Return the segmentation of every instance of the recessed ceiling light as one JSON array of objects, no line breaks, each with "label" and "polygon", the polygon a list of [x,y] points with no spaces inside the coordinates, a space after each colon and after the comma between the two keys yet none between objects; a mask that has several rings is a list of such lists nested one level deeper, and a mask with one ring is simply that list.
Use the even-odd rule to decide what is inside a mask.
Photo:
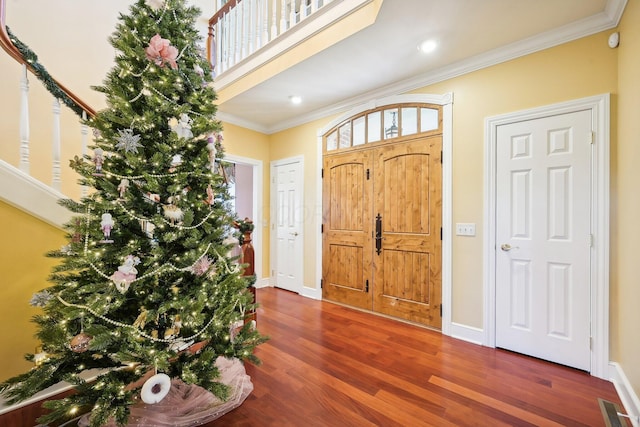
[{"label": "recessed ceiling light", "polygon": [[436,49],[437,45],[436,41],[434,40],[427,40],[418,45],[418,50],[419,50],[424,53],[428,53],[432,52]]},{"label": "recessed ceiling light", "polygon": [[297,105],[301,103],[302,102],[302,98],[299,96],[290,96],[289,98],[291,103],[295,105]]}]

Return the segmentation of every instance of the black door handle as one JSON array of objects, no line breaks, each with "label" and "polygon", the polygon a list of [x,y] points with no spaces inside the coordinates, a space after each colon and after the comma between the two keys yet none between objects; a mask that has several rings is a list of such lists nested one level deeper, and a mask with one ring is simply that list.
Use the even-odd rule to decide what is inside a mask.
[{"label": "black door handle", "polygon": [[378,213],[376,217],[376,223],[375,227],[376,229],[375,236],[375,240],[376,252],[379,256],[380,255],[382,246],[382,218],[380,214]]}]

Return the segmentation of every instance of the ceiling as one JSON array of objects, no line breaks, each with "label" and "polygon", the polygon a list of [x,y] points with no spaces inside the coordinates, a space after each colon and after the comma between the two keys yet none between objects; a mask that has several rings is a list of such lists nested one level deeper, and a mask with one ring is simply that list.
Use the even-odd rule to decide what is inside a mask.
[{"label": "ceiling", "polygon": [[[627,0],[384,0],[376,23],[219,105],[219,119],[267,133],[271,133],[333,114],[343,112],[370,100],[401,93],[588,35],[616,27]],[[433,38],[438,44],[437,50],[427,55],[418,51],[418,43]],[[288,100],[293,94],[302,97],[302,104],[292,105]]]}]

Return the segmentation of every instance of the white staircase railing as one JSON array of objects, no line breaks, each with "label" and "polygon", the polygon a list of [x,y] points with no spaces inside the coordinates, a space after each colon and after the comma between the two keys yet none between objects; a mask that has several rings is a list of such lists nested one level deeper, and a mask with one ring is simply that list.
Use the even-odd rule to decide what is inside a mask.
[{"label": "white staircase railing", "polygon": [[208,55],[216,76],[220,75],[256,52],[319,11],[334,0],[230,0],[221,5],[218,0],[219,9],[209,21]]},{"label": "white staircase railing", "polygon": [[[76,198],[86,194],[86,189],[82,189],[77,185],[75,173],[66,167],[66,158],[73,153],[86,153],[89,135],[88,128],[82,121],[95,114],[94,110],[61,84],[50,76],[37,61],[37,57],[8,31],[5,24],[6,0],[0,0],[0,46],[11,57],[17,61],[16,66],[20,68],[19,79],[16,83],[20,90],[19,105],[15,105],[15,113],[7,115],[16,118],[17,129],[11,127],[11,120],[3,121],[1,132],[4,136],[0,166],[0,174],[2,181],[0,188],[0,199],[29,212],[52,224],[59,226],[68,216],[65,208],[54,206],[59,198]],[[49,95],[38,88],[35,98],[30,95],[30,74],[37,75],[44,81],[43,86],[57,95]],[[61,109],[61,99],[79,116],[75,119],[67,116],[68,110]],[[19,140],[13,146],[10,135],[17,135]],[[8,75],[13,75],[7,70],[3,70],[3,79]],[[46,127],[51,129],[50,138],[46,137]],[[38,105],[43,102],[48,102],[49,107]],[[47,173],[47,162],[51,167]],[[4,101],[9,103],[10,96]],[[38,123],[35,127],[31,123]]]}]

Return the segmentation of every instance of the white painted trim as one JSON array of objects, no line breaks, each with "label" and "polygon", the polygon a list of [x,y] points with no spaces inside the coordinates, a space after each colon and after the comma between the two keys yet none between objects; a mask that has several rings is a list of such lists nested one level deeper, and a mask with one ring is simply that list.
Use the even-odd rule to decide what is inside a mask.
[{"label": "white painted trim", "polygon": [[[304,205],[304,156],[300,155],[282,159],[276,160],[270,162],[270,223],[270,274],[269,274],[271,286],[275,286],[276,280],[274,274],[277,268],[277,248],[276,244],[277,238],[274,234],[276,231],[277,209],[276,186],[275,178],[276,176],[275,169],[280,166],[293,163],[299,163],[301,168],[300,172],[302,179],[303,185],[300,186],[300,200],[303,207]],[[305,288],[304,281],[304,263],[300,263],[300,274],[301,282],[298,289],[298,293],[301,294]],[[304,232],[305,218],[301,218],[302,224],[299,236],[302,241],[302,248],[304,249],[305,234]]]},{"label": "white painted trim", "polygon": [[[453,93],[449,92],[441,95],[423,94],[417,94],[397,95],[370,101],[359,106],[331,121],[317,132],[320,168],[322,167],[322,136],[338,124],[351,117],[368,110],[393,104],[412,103],[427,103],[443,106],[443,135],[442,140],[443,148],[442,171],[442,226],[443,230],[442,253],[442,333],[447,336],[452,334],[451,322],[452,288],[452,245],[451,241],[452,231],[452,163],[453,141],[452,131],[453,127]],[[322,278],[322,249],[321,242],[317,250],[319,266],[316,272],[318,284]],[[322,178],[318,172],[316,185],[319,195],[318,199],[320,215],[322,210]]]},{"label": "white painted trim", "polygon": [[273,285],[272,285],[269,277],[262,277],[264,278],[257,279],[254,285],[254,286],[256,289],[269,287],[273,287]]},{"label": "white painted trim", "polygon": [[262,253],[263,232],[264,222],[262,208],[264,205],[263,196],[263,162],[259,160],[225,153],[224,160],[235,163],[249,165],[253,167],[253,181],[252,206],[253,204],[252,214],[255,227],[252,236],[252,243],[254,248],[258,249],[258,256],[255,257],[254,268],[255,274],[257,278],[263,278]]},{"label": "white painted trim", "polygon": [[311,288],[304,286],[303,285],[300,295],[309,298],[317,300],[322,300],[322,289],[318,288]]},{"label": "white painted trim", "polygon": [[453,322],[450,322],[450,333],[448,335],[454,338],[462,340],[473,344],[482,345],[483,337],[483,331],[481,328],[477,328]]},{"label": "white painted trim", "polygon": [[318,129],[316,135],[317,142],[316,146],[317,150],[316,175],[316,207],[315,212],[316,224],[316,229],[319,234],[319,238],[316,239],[316,244],[315,253],[317,254],[316,259],[316,267],[315,276],[316,288],[319,295],[317,299],[322,299],[323,290],[321,285],[322,283],[322,270],[323,236],[322,232],[323,220],[323,181],[322,177],[323,163],[323,142],[322,138],[323,134],[322,129]]},{"label": "white painted trim", "polygon": [[0,199],[15,207],[24,211],[36,217],[57,228],[63,228],[63,225],[72,219],[73,213],[58,204],[59,200],[69,198],[53,188],[46,185],[17,168],[0,159]]},{"label": "white painted trim", "polygon": [[485,122],[484,230],[484,241],[483,262],[485,273],[483,281],[484,311],[484,346],[496,347],[495,322],[496,240],[495,214],[496,194],[496,152],[497,126],[555,115],[587,110],[591,110],[595,141],[592,159],[591,206],[592,215],[591,226],[594,242],[591,252],[591,329],[592,343],[590,375],[607,379],[609,359],[609,208],[609,197],[610,97],[609,93],[585,98],[487,118]]},{"label": "white painted trim", "polygon": [[625,409],[627,415],[630,415],[633,427],[640,427],[640,400],[638,396],[631,385],[622,368],[618,363],[612,362],[609,364],[610,372],[609,377],[614,386]]}]

